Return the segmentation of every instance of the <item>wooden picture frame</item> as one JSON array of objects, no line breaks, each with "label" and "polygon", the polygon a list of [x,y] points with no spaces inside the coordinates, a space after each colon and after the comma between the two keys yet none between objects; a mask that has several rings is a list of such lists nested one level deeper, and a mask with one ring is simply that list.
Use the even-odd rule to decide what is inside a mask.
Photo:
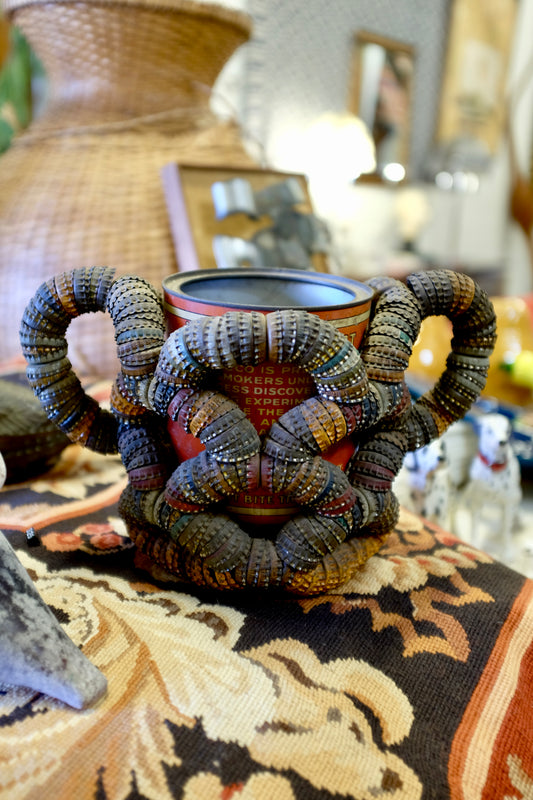
[{"label": "wooden picture frame", "polygon": [[[274,189],[286,181],[295,181],[300,200],[294,209],[304,222],[309,219],[315,219],[306,176],[301,174],[249,168],[232,168],[170,163],[161,168],[161,176],[175,251],[178,272],[211,268],[219,268],[213,247],[215,237],[237,237],[248,242],[273,224],[272,216],[264,214],[255,218],[246,213],[239,212],[217,219],[212,190],[213,185],[239,179],[248,184],[254,194],[270,188]],[[313,252],[310,256],[309,268],[321,272],[329,272],[327,253]],[[280,263],[267,266],[288,266]]]},{"label": "wooden picture frame", "polygon": [[476,142],[490,157],[496,153],[507,123],[505,97],[508,65],[515,27],[517,0],[452,0],[449,33],[435,140],[437,145],[448,147],[451,143],[469,140]]},{"label": "wooden picture frame", "polygon": [[415,48],[410,44],[367,31],[362,30],[355,33],[352,46],[351,77],[347,108],[364,122],[374,142],[376,154],[376,169],[374,173],[363,174],[358,178],[359,182],[401,182],[408,178],[409,167],[415,66]]}]

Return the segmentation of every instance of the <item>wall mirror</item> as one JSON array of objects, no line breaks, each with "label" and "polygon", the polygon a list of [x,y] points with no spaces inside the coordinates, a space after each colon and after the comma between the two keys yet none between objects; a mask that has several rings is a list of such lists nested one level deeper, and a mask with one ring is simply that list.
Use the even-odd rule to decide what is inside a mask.
[{"label": "wall mirror", "polygon": [[348,106],[350,110],[362,119],[372,136],[376,150],[376,171],[369,175],[362,175],[359,180],[383,181],[389,183],[400,183],[408,177],[411,128],[415,52],[413,46],[368,32],[359,30],[354,37],[352,63],[352,79]]}]

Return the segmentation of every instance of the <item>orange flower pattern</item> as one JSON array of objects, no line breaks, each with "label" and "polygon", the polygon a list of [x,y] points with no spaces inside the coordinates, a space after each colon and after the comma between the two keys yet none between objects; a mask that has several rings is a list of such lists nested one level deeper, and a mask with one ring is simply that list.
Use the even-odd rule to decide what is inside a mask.
[{"label": "orange flower pattern", "polygon": [[106,523],[81,525],[70,532],[58,532],[52,531],[45,534],[41,537],[41,543],[47,550],[63,552],[78,550],[96,554],[100,551],[118,551],[132,547],[132,543],[126,533],[122,534],[117,532],[117,528],[121,530],[125,527],[120,519],[116,519],[112,522]]},{"label": "orange flower pattern", "polygon": [[[470,645],[463,626],[446,607],[454,608],[470,604],[491,603],[494,599],[488,592],[469,584],[462,574],[462,570],[474,570],[477,565],[492,563],[491,557],[445,533],[435,535],[422,519],[403,509],[400,524],[390,537],[386,546],[363,566],[359,574],[342,587],[342,592],[333,592],[329,595],[300,601],[306,611],[319,604],[329,603],[333,614],[344,614],[352,610],[366,608],[371,612],[373,630],[381,631],[388,627],[396,629],[403,641],[405,657],[425,652],[438,652],[465,662],[470,654]],[[395,610],[383,610],[377,595],[386,587],[393,587],[395,591],[408,595],[415,613],[407,617]],[[449,588],[445,592],[427,584],[430,576],[448,579]],[[421,633],[428,621],[437,632],[431,634]],[[437,540],[443,547],[434,546]]]}]

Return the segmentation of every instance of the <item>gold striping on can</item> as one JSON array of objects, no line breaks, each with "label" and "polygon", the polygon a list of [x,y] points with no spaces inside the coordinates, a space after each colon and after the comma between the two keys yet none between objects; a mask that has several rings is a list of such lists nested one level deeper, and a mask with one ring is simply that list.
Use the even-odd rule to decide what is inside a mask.
[{"label": "gold striping on can", "polygon": [[[326,320],[336,327],[341,329],[358,325],[370,317],[370,308],[359,314],[344,318]],[[163,304],[164,310],[168,314],[182,318],[188,321],[202,319],[206,315],[196,312],[177,308],[165,301]]]}]

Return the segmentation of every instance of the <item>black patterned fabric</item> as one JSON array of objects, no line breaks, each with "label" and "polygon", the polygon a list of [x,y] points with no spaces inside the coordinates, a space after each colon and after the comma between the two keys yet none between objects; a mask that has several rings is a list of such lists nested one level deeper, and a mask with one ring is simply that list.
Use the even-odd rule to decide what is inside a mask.
[{"label": "black patterned fabric", "polygon": [[0,495],[0,525],[44,599],[71,638],[108,679],[108,693],[97,705],[82,712],[28,688],[5,685],[0,690],[0,796],[12,798],[46,797],[109,800],[250,800],[312,800],[396,798],[451,798],[495,800],[530,798],[533,787],[533,582],[405,510],[384,548],[369,560],[357,577],[332,594],[306,599],[278,595],[211,593],[177,585],[134,551],[116,507],[127,480],[119,457],[101,456],[72,444],[51,471],[26,483],[5,486]]}]

